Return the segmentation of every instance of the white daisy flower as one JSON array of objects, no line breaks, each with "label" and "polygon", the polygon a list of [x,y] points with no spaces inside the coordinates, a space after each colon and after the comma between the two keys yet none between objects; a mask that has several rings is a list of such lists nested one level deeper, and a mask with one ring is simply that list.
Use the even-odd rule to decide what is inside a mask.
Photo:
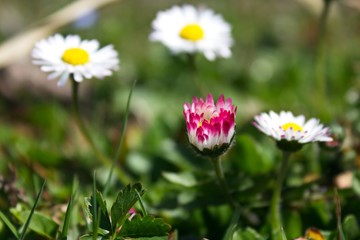
[{"label": "white daisy flower", "polygon": [[150,35],[150,41],[159,41],[169,48],[172,52],[177,53],[185,52],[186,53],[194,53],[199,52],[203,53],[208,60],[214,60],[217,56],[227,58],[231,56],[230,48],[233,44],[233,40],[231,36],[231,26],[223,20],[222,16],[215,14],[212,10],[204,8],[196,8],[190,5],[184,5],[183,7],[175,6],[165,11],[158,12],[156,18],[152,23],[153,31]]},{"label": "white daisy flower", "polygon": [[69,35],[65,37],[59,34],[55,34],[55,35],[37,42],[33,50],[32,51],[33,63],[41,66],[42,71],[50,73],[47,79],[54,79],[59,77],[58,86],[63,86],[66,82],[70,75],[72,75],[73,79],[78,82],[95,77],[100,79],[112,75],[112,71],[118,69],[119,60],[117,52],[116,52],[111,44],[100,49],[98,40],[81,40],[78,35]]},{"label": "white daisy flower", "polygon": [[[278,146],[288,148],[288,147],[295,148],[295,150],[299,149],[304,144],[311,142],[329,142],[334,140],[330,136],[329,129],[324,127],[323,126],[318,119],[312,118],[306,122],[304,115],[294,116],[292,112],[282,111],[278,114],[272,111],[268,113],[262,113],[259,115],[255,116],[255,120],[253,123],[258,129],[267,135],[272,137],[278,142]],[[289,142],[293,143],[291,146],[285,142]],[[279,142],[286,144],[284,145],[279,144]]]}]

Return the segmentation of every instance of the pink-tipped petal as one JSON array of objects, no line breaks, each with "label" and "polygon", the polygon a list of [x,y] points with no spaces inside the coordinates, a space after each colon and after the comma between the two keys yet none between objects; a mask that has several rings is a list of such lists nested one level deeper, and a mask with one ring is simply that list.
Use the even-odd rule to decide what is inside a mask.
[{"label": "pink-tipped petal", "polygon": [[235,132],[235,117],[237,108],[232,103],[231,97],[225,100],[224,95],[221,95],[215,104],[212,94],[208,94],[205,101],[201,98],[193,97],[193,101],[191,104],[187,103],[184,104],[184,117],[185,117],[188,134],[188,138],[191,144],[196,147],[199,151],[203,151],[205,149],[212,151],[214,149],[220,148],[224,146],[229,145]]}]

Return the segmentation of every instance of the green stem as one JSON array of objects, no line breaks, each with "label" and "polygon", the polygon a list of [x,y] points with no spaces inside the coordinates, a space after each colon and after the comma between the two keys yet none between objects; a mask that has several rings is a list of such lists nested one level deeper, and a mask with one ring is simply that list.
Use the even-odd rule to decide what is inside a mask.
[{"label": "green stem", "polygon": [[283,154],[283,160],[282,160],[275,187],[274,187],[272,199],[270,209],[270,220],[271,228],[272,240],[281,240],[282,238],[282,234],[281,227],[282,229],[281,213],[280,209],[281,195],[283,183],[285,179],[289,161],[289,158],[291,153],[289,152],[284,151]]},{"label": "green stem", "polygon": [[231,195],[231,194],[226,182],[223,171],[220,158],[218,157],[214,158],[212,158],[211,161],[217,177],[218,182],[222,190],[227,198],[229,202],[235,209],[239,209],[239,205],[238,204],[233,198]]},{"label": "green stem", "polygon": [[125,134],[126,130],[129,112],[130,104],[133,91],[134,88],[136,83],[136,80],[134,80],[128,96],[127,102],[124,119],[123,120],[123,124],[122,126],[120,139],[115,156],[113,160],[111,168],[106,182],[104,188],[103,192],[104,196],[106,196],[108,192],[110,186],[111,178],[112,180],[113,171],[120,156],[121,151],[123,144]]},{"label": "green stem", "polygon": [[[101,153],[101,152],[96,146],[90,135],[82,118],[79,109],[78,91],[79,87],[79,83],[77,82],[73,79],[71,79],[72,85],[72,98],[73,110],[75,118],[77,125],[78,126],[80,131],[90,146],[98,160],[99,160],[104,164],[108,166],[111,165],[111,160]],[[129,178],[122,170],[121,172],[118,168],[117,173],[117,174],[120,180],[125,184],[129,182]]]},{"label": "green stem", "polygon": [[196,85],[198,89],[200,94],[204,96],[208,95],[207,94],[206,90],[204,86],[199,79],[198,74],[198,72],[196,64],[196,55],[194,54],[189,53],[188,55],[187,53],[187,58],[188,62],[191,72],[193,79],[194,84]]},{"label": "green stem", "polygon": [[328,17],[332,0],[323,0],[324,4],[320,18],[319,23],[318,38],[316,62],[316,73],[317,89],[316,87],[317,94],[314,96],[318,96],[317,102],[319,106],[319,109],[324,109],[325,103],[326,105],[326,67],[325,63],[326,37],[326,24]]}]

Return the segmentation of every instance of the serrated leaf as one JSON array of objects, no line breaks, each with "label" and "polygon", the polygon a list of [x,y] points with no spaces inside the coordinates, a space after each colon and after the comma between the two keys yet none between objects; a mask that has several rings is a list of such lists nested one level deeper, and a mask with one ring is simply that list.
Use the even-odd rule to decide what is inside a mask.
[{"label": "serrated leaf", "polygon": [[169,224],[165,223],[163,219],[159,218],[154,218],[153,216],[149,216],[149,215],[142,218],[141,217],[140,215],[135,215],[135,217],[131,220],[127,220],[122,226],[120,232],[118,236],[128,238],[134,238],[136,239],[141,238],[158,237],[165,236],[167,237],[171,227]]},{"label": "serrated leaf", "polygon": [[122,190],[118,193],[116,200],[112,206],[111,210],[112,232],[114,232],[117,227],[118,224],[122,224],[126,219],[129,211],[137,201],[138,199],[138,193],[141,197],[143,195],[145,191],[142,189],[142,185],[140,183],[136,183],[132,185],[130,184],[128,185]]},{"label": "serrated leaf", "polygon": [[[97,206],[100,211],[101,212],[97,212],[97,216],[101,218],[99,227],[105,230],[107,230],[113,233],[112,230],[112,225],[111,223],[109,214],[107,209],[106,202],[103,197],[101,193],[102,192],[96,191],[96,198]],[[87,211],[89,215],[90,219],[92,219],[93,211],[92,202],[93,204],[93,196],[90,197],[85,199],[87,207]]]}]

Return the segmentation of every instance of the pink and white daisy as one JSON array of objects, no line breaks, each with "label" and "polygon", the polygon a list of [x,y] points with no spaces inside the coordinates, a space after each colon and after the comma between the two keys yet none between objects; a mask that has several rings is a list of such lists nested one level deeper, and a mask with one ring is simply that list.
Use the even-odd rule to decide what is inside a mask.
[{"label": "pink and white daisy", "polygon": [[189,142],[201,153],[208,156],[218,156],[225,152],[229,147],[235,134],[235,117],[237,109],[232,103],[231,97],[225,100],[222,94],[215,105],[213,97],[210,93],[205,101],[201,98],[194,97],[192,103],[185,103],[183,112],[185,117]]}]

